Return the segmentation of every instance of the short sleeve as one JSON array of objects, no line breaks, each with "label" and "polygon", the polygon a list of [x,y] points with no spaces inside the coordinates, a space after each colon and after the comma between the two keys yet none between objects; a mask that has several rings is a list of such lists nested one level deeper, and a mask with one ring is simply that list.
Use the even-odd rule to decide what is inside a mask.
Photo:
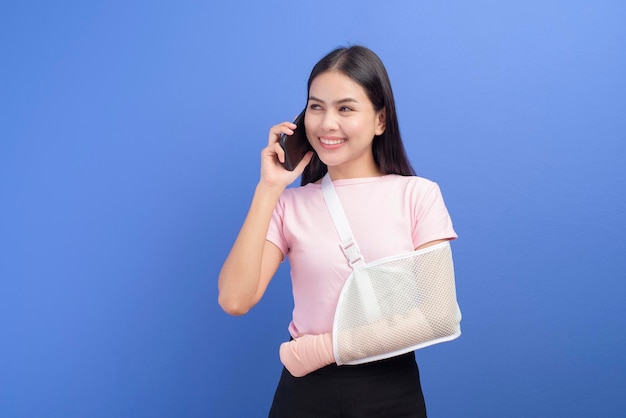
[{"label": "short sleeve", "polygon": [[451,219],[443,199],[439,186],[435,183],[429,181],[422,193],[416,193],[418,198],[414,208],[414,219],[412,237],[415,248],[432,241],[446,239],[454,239],[458,237],[454,230]]},{"label": "short sleeve", "polygon": [[284,232],[284,202],[280,198],[274,209],[270,222],[267,234],[266,239],[278,247],[283,252],[283,258],[287,255],[289,247]]}]

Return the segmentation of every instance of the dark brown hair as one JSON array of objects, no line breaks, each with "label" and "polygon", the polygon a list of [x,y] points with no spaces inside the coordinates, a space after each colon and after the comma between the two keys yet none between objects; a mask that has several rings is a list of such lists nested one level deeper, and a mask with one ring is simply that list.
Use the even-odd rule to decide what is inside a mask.
[{"label": "dark brown hair", "polygon": [[[362,46],[352,46],[350,47],[336,49],[324,57],[314,66],[308,80],[307,91],[308,96],[312,82],[318,75],[330,71],[338,71],[349,77],[363,87],[376,112],[385,109],[386,120],[384,133],[374,137],[372,148],[375,163],[382,174],[397,174],[407,176],[416,175],[408,159],[400,134],[393,93],[387,72],[380,58],[371,50]],[[325,175],[328,169],[326,165],[315,154],[303,173],[301,179],[301,186],[316,181]]]}]

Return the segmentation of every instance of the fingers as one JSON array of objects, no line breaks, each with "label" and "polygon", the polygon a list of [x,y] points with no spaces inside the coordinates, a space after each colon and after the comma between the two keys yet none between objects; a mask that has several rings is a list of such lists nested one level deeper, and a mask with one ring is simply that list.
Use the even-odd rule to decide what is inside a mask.
[{"label": "fingers", "polygon": [[284,122],[279,124],[272,126],[269,131],[267,146],[261,150],[261,180],[269,183],[285,185],[291,184],[303,171],[312,158],[313,152],[307,152],[302,160],[293,171],[287,170],[283,165],[286,159],[286,154],[280,144],[280,139],[281,135],[293,135],[296,125],[290,122]]},{"label": "fingers", "polygon": [[284,151],[280,145],[279,142],[281,135],[285,134],[288,135],[293,135],[294,131],[297,126],[293,123],[288,121],[272,126],[270,129],[268,140],[268,145],[266,149],[268,153],[276,156],[281,163],[284,163],[285,159],[285,155]]},{"label": "fingers", "polygon": [[284,134],[289,135],[293,135],[296,125],[290,122],[284,122],[280,124],[275,125],[270,129],[268,141],[268,146],[278,142],[281,135]]},{"label": "fingers", "polygon": [[271,144],[265,149],[273,156],[276,156],[281,163],[284,163],[285,158],[285,154],[284,151],[278,142]]}]

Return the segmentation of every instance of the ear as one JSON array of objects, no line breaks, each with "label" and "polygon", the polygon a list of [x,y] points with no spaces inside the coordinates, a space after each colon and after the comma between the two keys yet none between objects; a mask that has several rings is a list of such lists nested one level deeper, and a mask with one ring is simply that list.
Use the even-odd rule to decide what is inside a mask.
[{"label": "ear", "polygon": [[383,134],[385,130],[386,126],[386,112],[385,107],[378,112],[376,116],[377,120],[376,119],[375,135],[378,136]]}]

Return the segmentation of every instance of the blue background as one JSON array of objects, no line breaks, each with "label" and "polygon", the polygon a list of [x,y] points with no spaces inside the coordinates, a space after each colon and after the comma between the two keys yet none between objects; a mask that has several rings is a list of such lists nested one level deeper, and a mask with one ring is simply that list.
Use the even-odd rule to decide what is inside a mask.
[{"label": "blue background", "polygon": [[374,49],[386,64],[395,90],[402,133],[411,159],[420,175],[439,182],[460,238],[454,245],[459,300],[464,314],[462,338],[417,352],[430,417],[626,417],[625,225],[626,203],[626,3],[622,1],[316,1],[185,1],[4,2],[0,16],[0,417],[265,417],[280,371],[277,347],[285,338],[292,305],[287,266],[283,265],[260,303],[245,317],[231,318],[217,307],[217,274],[243,219],[258,177],[259,154],[271,125],[293,118],[305,101],[307,76],[313,64],[335,46],[358,43]]}]

